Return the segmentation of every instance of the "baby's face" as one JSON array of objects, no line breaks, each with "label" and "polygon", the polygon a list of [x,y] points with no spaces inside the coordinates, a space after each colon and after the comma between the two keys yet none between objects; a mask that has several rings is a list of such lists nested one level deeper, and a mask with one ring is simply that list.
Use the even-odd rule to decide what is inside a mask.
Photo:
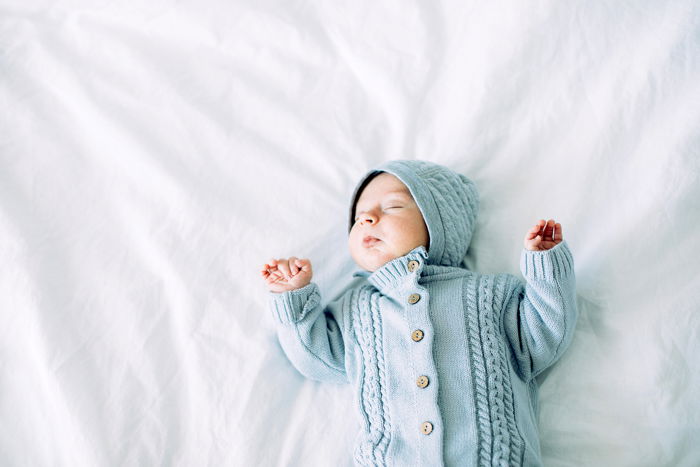
[{"label": "baby's face", "polygon": [[427,249],[429,244],[428,230],[421,213],[407,187],[396,177],[387,173],[379,173],[363,190],[355,207],[355,221],[349,234],[349,246],[352,258],[363,269],[372,272],[393,259],[403,256],[415,248],[422,245]]}]

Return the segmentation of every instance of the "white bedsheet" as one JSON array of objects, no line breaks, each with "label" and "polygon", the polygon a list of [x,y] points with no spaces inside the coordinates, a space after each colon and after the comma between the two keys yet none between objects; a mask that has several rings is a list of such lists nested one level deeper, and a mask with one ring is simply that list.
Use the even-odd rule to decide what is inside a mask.
[{"label": "white bedsheet", "polygon": [[479,187],[483,206],[466,265],[480,271],[517,273],[523,234],[540,217],[560,220],[576,261],[580,318],[571,348],[541,380],[541,447],[546,466],[698,466],[700,459],[700,7],[697,1],[648,2],[250,1],[1,1],[0,6],[0,464],[4,466],[241,465],[349,466],[357,424],[350,387],[305,381],[289,364],[278,345],[265,307],[266,291],[257,271],[268,257],[309,256],[326,302],[347,283],[354,268],[346,251],[346,212],[351,189],[367,168],[392,158],[423,158],[449,166],[471,177]]}]

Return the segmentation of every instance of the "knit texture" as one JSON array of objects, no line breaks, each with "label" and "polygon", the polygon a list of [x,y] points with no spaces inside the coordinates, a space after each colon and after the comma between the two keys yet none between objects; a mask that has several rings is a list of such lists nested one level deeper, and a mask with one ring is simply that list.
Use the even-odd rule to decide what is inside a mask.
[{"label": "knit texture", "polygon": [[[428,251],[422,245],[372,272],[358,271],[354,275],[364,279],[323,307],[317,284],[313,283],[293,291],[269,295],[270,310],[280,343],[289,359],[300,373],[313,380],[353,384],[361,423],[353,457],[356,465],[374,466],[451,465],[486,466],[541,465],[537,420],[537,375],[556,361],[569,346],[577,317],[573,260],[566,241],[545,252],[522,250],[520,265],[525,282],[510,274],[478,274],[457,266],[466,247],[448,243],[436,247],[432,240]],[[469,187],[469,183],[449,173],[449,169],[422,164],[415,167],[423,178],[409,176],[392,166],[414,195],[424,190],[421,209],[433,232],[441,232],[445,239],[475,222],[474,201],[468,187],[460,193],[452,183]],[[418,267],[409,272],[408,262],[418,261]],[[419,186],[431,179],[431,188]],[[452,188],[432,186],[444,182]],[[430,197],[436,206],[426,207]],[[440,258],[433,262],[433,252]]]}]

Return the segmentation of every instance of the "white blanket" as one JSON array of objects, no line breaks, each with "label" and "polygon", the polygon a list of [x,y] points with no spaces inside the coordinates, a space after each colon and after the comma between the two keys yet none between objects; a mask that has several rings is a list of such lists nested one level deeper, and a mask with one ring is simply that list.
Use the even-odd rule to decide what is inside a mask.
[{"label": "white blanket", "polygon": [[365,170],[390,158],[421,158],[444,164],[471,177],[479,187],[483,206],[466,265],[481,272],[519,272],[518,261],[524,233],[540,218],[560,221],[575,258],[580,316],[572,346],[559,362],[541,377],[541,448],[546,466],[700,466],[700,89],[700,6],[696,0],[660,2],[258,1],[1,1],[0,6],[0,464],[11,466],[251,465],[350,466],[357,421],[351,388],[307,381],[289,364],[278,344],[266,307],[266,290],[258,272],[268,257],[308,256],[327,302],[347,284],[354,269],[345,245],[350,191]]}]

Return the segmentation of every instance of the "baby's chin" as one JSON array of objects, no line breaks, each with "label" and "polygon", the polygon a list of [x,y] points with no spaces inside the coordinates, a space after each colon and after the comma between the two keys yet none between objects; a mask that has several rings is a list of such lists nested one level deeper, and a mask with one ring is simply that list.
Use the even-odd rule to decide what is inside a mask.
[{"label": "baby's chin", "polygon": [[367,271],[373,272],[385,265],[387,263],[399,257],[399,255],[385,252],[367,250],[362,252],[361,256],[353,258],[358,266]]}]

